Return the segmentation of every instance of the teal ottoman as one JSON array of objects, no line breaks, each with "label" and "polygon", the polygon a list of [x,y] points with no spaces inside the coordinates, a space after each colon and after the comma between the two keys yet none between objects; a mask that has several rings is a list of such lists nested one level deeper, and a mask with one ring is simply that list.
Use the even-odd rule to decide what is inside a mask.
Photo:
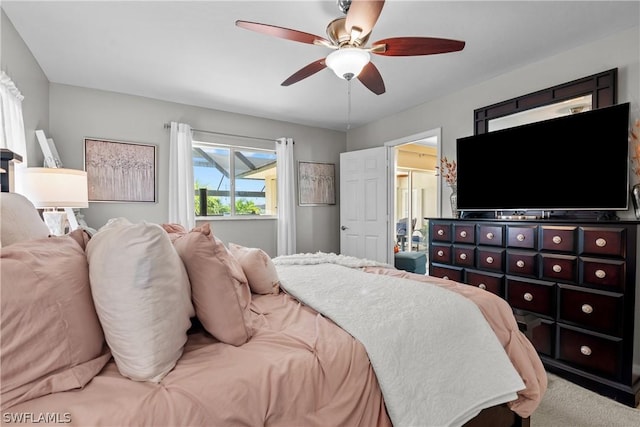
[{"label": "teal ottoman", "polygon": [[412,251],[410,252],[398,252],[394,254],[394,264],[397,269],[401,269],[406,271],[415,273],[420,274],[426,274],[426,254],[423,252],[416,252]]}]

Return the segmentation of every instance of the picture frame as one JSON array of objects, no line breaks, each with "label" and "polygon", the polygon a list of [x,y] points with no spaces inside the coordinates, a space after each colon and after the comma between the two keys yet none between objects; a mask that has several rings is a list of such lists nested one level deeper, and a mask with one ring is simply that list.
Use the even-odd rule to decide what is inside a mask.
[{"label": "picture frame", "polygon": [[84,138],[84,163],[88,181],[88,197],[90,202],[146,202],[153,203],[157,202],[156,174],[157,162],[157,145],[96,138]]},{"label": "picture frame", "polygon": [[335,164],[331,163],[316,162],[298,161],[298,184],[299,206],[313,206],[336,205],[335,182]]}]

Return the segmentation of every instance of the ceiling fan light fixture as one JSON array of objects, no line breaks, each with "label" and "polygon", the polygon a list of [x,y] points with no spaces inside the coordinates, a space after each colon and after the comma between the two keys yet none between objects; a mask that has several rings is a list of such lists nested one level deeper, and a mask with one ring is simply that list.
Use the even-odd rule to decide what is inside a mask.
[{"label": "ceiling fan light fixture", "polygon": [[339,9],[342,13],[347,14],[348,11],[352,0],[337,0],[337,4]]},{"label": "ceiling fan light fixture", "polygon": [[386,0],[335,0],[339,8],[346,16],[334,19],[326,27],[327,39],[313,34],[278,26],[247,21],[237,20],[236,26],[268,35],[297,42],[321,46],[334,50],[334,52],[301,68],[280,84],[284,86],[289,86],[311,76],[328,67],[340,78],[350,82],[355,76],[368,89],[376,95],[385,93],[385,86],[381,75],[374,63],[370,61],[370,55],[374,54],[388,57],[430,55],[461,51],[465,45],[465,41],[430,37],[418,37],[412,36],[388,38],[376,41],[371,47],[366,47],[370,36],[384,6]]},{"label": "ceiling fan light fixture", "polygon": [[357,77],[365,66],[370,62],[370,55],[368,51],[362,49],[345,47],[333,52],[326,57],[326,64],[338,77],[346,80],[350,80],[354,77]]}]

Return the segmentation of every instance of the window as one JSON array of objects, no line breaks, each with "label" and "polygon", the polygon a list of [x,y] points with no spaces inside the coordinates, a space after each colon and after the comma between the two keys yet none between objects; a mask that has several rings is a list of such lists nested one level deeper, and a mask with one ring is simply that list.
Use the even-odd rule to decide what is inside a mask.
[{"label": "window", "polygon": [[196,216],[234,216],[257,215],[269,216],[277,214],[276,204],[277,198],[276,187],[276,154],[274,150],[268,150],[198,142],[193,141],[192,155],[194,172],[194,205]]}]

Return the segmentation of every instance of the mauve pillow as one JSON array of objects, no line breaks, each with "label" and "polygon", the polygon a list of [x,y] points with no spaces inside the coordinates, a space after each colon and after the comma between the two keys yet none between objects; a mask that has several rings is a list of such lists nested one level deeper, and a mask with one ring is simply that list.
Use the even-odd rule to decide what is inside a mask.
[{"label": "mauve pillow", "polygon": [[3,410],[20,402],[48,394],[82,387],[98,374],[111,357],[104,343],[104,336],[95,310],[90,291],[88,267],[85,252],[73,237],[62,236],[15,243],[1,249],[0,289],[1,311],[0,333],[2,337],[0,350],[1,406]]},{"label": "mauve pillow", "polygon": [[192,297],[197,317],[208,332],[222,342],[237,346],[244,344],[251,338],[253,331],[249,307],[251,300],[251,292],[241,266],[221,241],[214,236],[208,223],[187,233],[176,232],[178,236],[174,241],[174,245],[185,266],[191,283]]},{"label": "mauve pillow", "polygon": [[275,266],[267,253],[259,248],[249,248],[229,242],[229,247],[231,252],[240,263],[249,283],[250,288],[253,293],[260,294],[278,294],[280,282]]},{"label": "mauve pillow", "polygon": [[180,237],[188,232],[187,231],[183,226],[179,224],[170,223],[166,223],[161,225],[164,230],[168,233],[171,241],[173,242],[179,237]]},{"label": "mauve pillow", "polygon": [[120,373],[132,380],[158,382],[172,369],[182,354],[187,338],[187,331],[191,325],[190,318],[194,313],[190,295],[189,281],[183,264],[166,233],[159,225],[143,222],[134,224],[123,218],[111,220],[90,239],[87,245],[87,254],[92,294],[96,309],[108,344]]}]

